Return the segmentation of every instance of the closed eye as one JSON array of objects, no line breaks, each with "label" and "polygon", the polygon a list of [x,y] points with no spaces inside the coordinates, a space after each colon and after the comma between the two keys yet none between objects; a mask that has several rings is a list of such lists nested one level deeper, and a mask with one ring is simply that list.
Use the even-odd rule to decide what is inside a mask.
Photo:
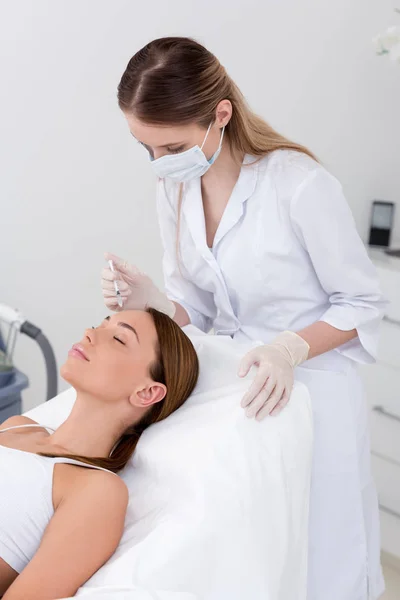
[{"label": "closed eye", "polygon": [[183,146],[181,146],[177,148],[167,148],[167,151],[172,154],[175,154],[183,152],[185,147]]},{"label": "closed eye", "polygon": [[115,336],[113,336],[115,340],[122,344],[122,345],[126,345],[125,342],[122,341],[122,340]]}]

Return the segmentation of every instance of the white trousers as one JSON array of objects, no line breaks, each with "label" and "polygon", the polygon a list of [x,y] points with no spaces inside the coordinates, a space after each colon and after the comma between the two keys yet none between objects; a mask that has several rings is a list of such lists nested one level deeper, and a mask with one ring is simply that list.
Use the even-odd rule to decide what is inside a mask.
[{"label": "white trousers", "polygon": [[314,420],[314,450],[310,508],[309,537],[308,600],[377,600],[385,590],[380,563],[380,535],[378,502],[370,466],[370,449],[368,419],[368,410],[360,378],[355,364],[349,362],[346,372],[338,372],[310,369],[305,366],[296,369],[296,378],[306,384],[311,396]]}]

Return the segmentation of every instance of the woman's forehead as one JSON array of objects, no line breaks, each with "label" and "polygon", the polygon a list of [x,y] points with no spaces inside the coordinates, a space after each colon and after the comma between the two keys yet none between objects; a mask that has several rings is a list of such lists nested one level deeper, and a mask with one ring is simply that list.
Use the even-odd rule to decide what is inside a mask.
[{"label": "woman's forehead", "polygon": [[198,132],[200,128],[197,124],[177,125],[166,126],[162,125],[147,124],[139,120],[132,115],[125,114],[131,132],[135,139],[140,142],[153,148],[157,147],[170,146],[179,144],[187,141]]}]

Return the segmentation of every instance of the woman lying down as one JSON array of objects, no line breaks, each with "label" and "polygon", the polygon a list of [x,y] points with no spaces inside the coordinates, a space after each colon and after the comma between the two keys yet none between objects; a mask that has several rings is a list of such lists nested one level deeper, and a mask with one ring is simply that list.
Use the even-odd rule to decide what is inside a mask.
[{"label": "woman lying down", "polygon": [[195,387],[199,370],[197,354],[189,339],[169,317],[153,309],[145,311],[124,311],[106,318],[100,326],[86,331],[81,342],[73,347],[61,371],[61,376],[75,388],[77,397],[70,417],[55,431],[24,416],[12,417],[0,426],[0,593],[4,600],[46,600],[72,596],[112,555],[121,539],[128,500],[127,486],[116,473],[124,467],[132,455],[142,432],[150,425],[167,417],[184,403]]}]

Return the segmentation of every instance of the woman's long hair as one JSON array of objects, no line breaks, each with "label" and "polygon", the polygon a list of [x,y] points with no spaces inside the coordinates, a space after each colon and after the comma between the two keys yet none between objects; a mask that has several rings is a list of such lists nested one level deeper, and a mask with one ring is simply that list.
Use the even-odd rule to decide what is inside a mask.
[{"label": "woman's long hair", "polygon": [[[276,150],[287,149],[301,152],[315,159],[314,155],[305,147],[289,140],[274,130],[266,121],[251,110],[240,90],[214,55],[193,39],[182,37],[166,37],[151,41],[130,59],[118,86],[118,103],[123,112],[132,114],[145,123],[156,125],[182,125],[194,122],[205,128],[215,121],[216,109],[220,101],[227,99],[232,103],[232,116],[226,128],[225,134],[231,149],[238,155],[250,155],[259,159]],[[181,208],[184,185],[180,184],[178,189],[176,246],[179,265],[179,235]]]},{"label": "woman's long hair", "polygon": [[220,101],[227,99],[232,103],[232,116],[226,128],[226,135],[232,148],[239,153],[260,157],[279,149],[290,149],[305,153],[314,158],[313,154],[305,147],[290,141],[278,133],[263,119],[252,111],[246,103],[244,96],[215,56],[199,43],[189,38],[179,37],[167,37],[154,40],[146,45],[131,58],[118,86],[118,103],[122,111],[134,114],[137,118],[145,123],[157,125],[182,125],[195,122],[206,129],[215,119],[215,111]]},{"label": "woman's long hair", "polygon": [[141,435],[149,426],[166,418],[181,406],[191,394],[197,382],[199,371],[199,363],[197,354],[190,340],[170,317],[152,308],[148,308],[147,312],[152,316],[158,339],[156,353],[156,359],[150,366],[149,373],[152,380],[165,385],[168,390],[163,400],[151,406],[139,422],[127,429],[117,443],[109,457],[88,457],[77,455],[67,454],[39,453],[40,455],[50,457],[60,457],[72,459],[117,472],[124,468],[133,454]]}]

